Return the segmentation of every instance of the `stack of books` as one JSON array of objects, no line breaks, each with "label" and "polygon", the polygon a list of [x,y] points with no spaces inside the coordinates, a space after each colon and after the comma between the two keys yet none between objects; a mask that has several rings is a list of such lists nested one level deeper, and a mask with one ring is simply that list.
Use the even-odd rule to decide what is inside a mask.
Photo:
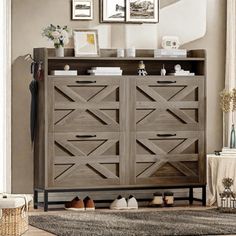
[{"label": "stack of books", "polygon": [[225,147],[222,149],[221,155],[226,156],[236,156],[236,149],[235,148],[231,148]]},{"label": "stack of books", "polygon": [[179,76],[194,76],[195,74],[196,73],[192,73],[189,71],[181,70],[179,71],[175,71],[174,73],[170,73],[170,75]]},{"label": "stack of books", "polygon": [[154,53],[154,57],[187,57],[187,50],[185,49],[156,49]]},{"label": "stack of books", "polygon": [[110,76],[114,75],[115,76],[121,76],[123,72],[120,67],[93,67],[87,72],[91,75],[100,76],[105,75]]}]

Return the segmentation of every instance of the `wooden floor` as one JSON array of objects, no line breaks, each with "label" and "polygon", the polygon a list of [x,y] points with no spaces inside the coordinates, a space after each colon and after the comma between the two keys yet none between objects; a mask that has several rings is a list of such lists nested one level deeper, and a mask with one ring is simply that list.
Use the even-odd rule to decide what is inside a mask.
[{"label": "wooden floor", "polygon": [[42,230],[36,228],[31,226],[29,226],[29,230],[23,235],[26,236],[48,236],[53,235],[55,234],[51,234]]},{"label": "wooden floor", "polygon": [[[149,210],[156,211],[164,211],[183,210],[205,210],[209,209],[209,207],[193,206],[176,206],[178,207],[166,208],[156,208],[152,209],[148,208],[140,208],[139,211],[151,211]],[[52,234],[34,227],[30,226],[29,225],[29,230],[23,235],[26,236],[50,236],[55,234]],[[38,209],[40,210],[31,210],[29,214],[30,215],[47,215],[48,213],[43,212],[42,209]],[[58,211],[52,210],[54,211],[50,211],[49,210],[50,214],[66,213],[68,211],[62,210],[56,210]],[[95,211],[109,211],[111,210],[101,209],[103,210],[99,209]],[[236,236],[236,235],[230,235],[232,236]],[[228,236],[230,236],[229,234]]]}]

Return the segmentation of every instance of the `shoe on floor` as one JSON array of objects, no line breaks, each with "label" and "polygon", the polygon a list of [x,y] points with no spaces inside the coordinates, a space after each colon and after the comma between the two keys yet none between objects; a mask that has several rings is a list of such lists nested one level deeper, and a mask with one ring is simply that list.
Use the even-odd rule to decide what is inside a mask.
[{"label": "shoe on floor", "polygon": [[91,211],[95,210],[95,206],[94,202],[91,198],[87,196],[84,200],[84,202],[85,210],[90,211]]},{"label": "shoe on floor", "polygon": [[127,201],[127,205],[128,209],[138,209],[138,203],[135,197],[131,195],[130,195]]},{"label": "shoe on floor", "polygon": [[110,208],[112,210],[123,210],[128,209],[127,204],[127,202],[125,198],[119,195],[117,198],[118,199],[116,199],[111,203]]},{"label": "shoe on floor", "polygon": [[84,211],[85,209],[83,200],[81,200],[78,196],[76,197],[72,200],[72,201],[65,204],[65,208],[66,210],[75,211]]},{"label": "shoe on floor", "polygon": [[174,205],[174,193],[172,192],[164,192],[164,202],[165,206],[170,207]]},{"label": "shoe on floor", "polygon": [[163,205],[163,196],[161,192],[156,192],[152,195],[154,195],[153,199],[149,204],[149,206],[154,207],[162,207]]}]

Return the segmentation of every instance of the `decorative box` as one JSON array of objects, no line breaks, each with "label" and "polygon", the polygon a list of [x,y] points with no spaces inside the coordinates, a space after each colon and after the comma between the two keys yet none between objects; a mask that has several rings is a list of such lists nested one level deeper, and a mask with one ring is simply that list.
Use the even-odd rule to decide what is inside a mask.
[{"label": "decorative box", "polygon": [[23,195],[0,195],[0,236],[19,236],[25,233],[28,229],[28,205],[30,200],[27,196]]}]

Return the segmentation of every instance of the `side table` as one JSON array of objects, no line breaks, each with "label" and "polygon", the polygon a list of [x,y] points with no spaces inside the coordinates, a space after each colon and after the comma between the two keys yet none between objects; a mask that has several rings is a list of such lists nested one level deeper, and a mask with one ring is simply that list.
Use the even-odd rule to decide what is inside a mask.
[{"label": "side table", "polygon": [[207,201],[207,205],[211,206],[212,205],[216,203],[218,207],[220,204],[220,198],[219,193],[223,191],[224,189],[222,182],[223,178],[231,178],[235,181],[234,182],[232,190],[236,192],[236,156],[232,155],[223,156],[223,155],[219,156],[213,155],[215,154],[209,154],[211,155],[207,155],[207,182],[208,188]]}]

